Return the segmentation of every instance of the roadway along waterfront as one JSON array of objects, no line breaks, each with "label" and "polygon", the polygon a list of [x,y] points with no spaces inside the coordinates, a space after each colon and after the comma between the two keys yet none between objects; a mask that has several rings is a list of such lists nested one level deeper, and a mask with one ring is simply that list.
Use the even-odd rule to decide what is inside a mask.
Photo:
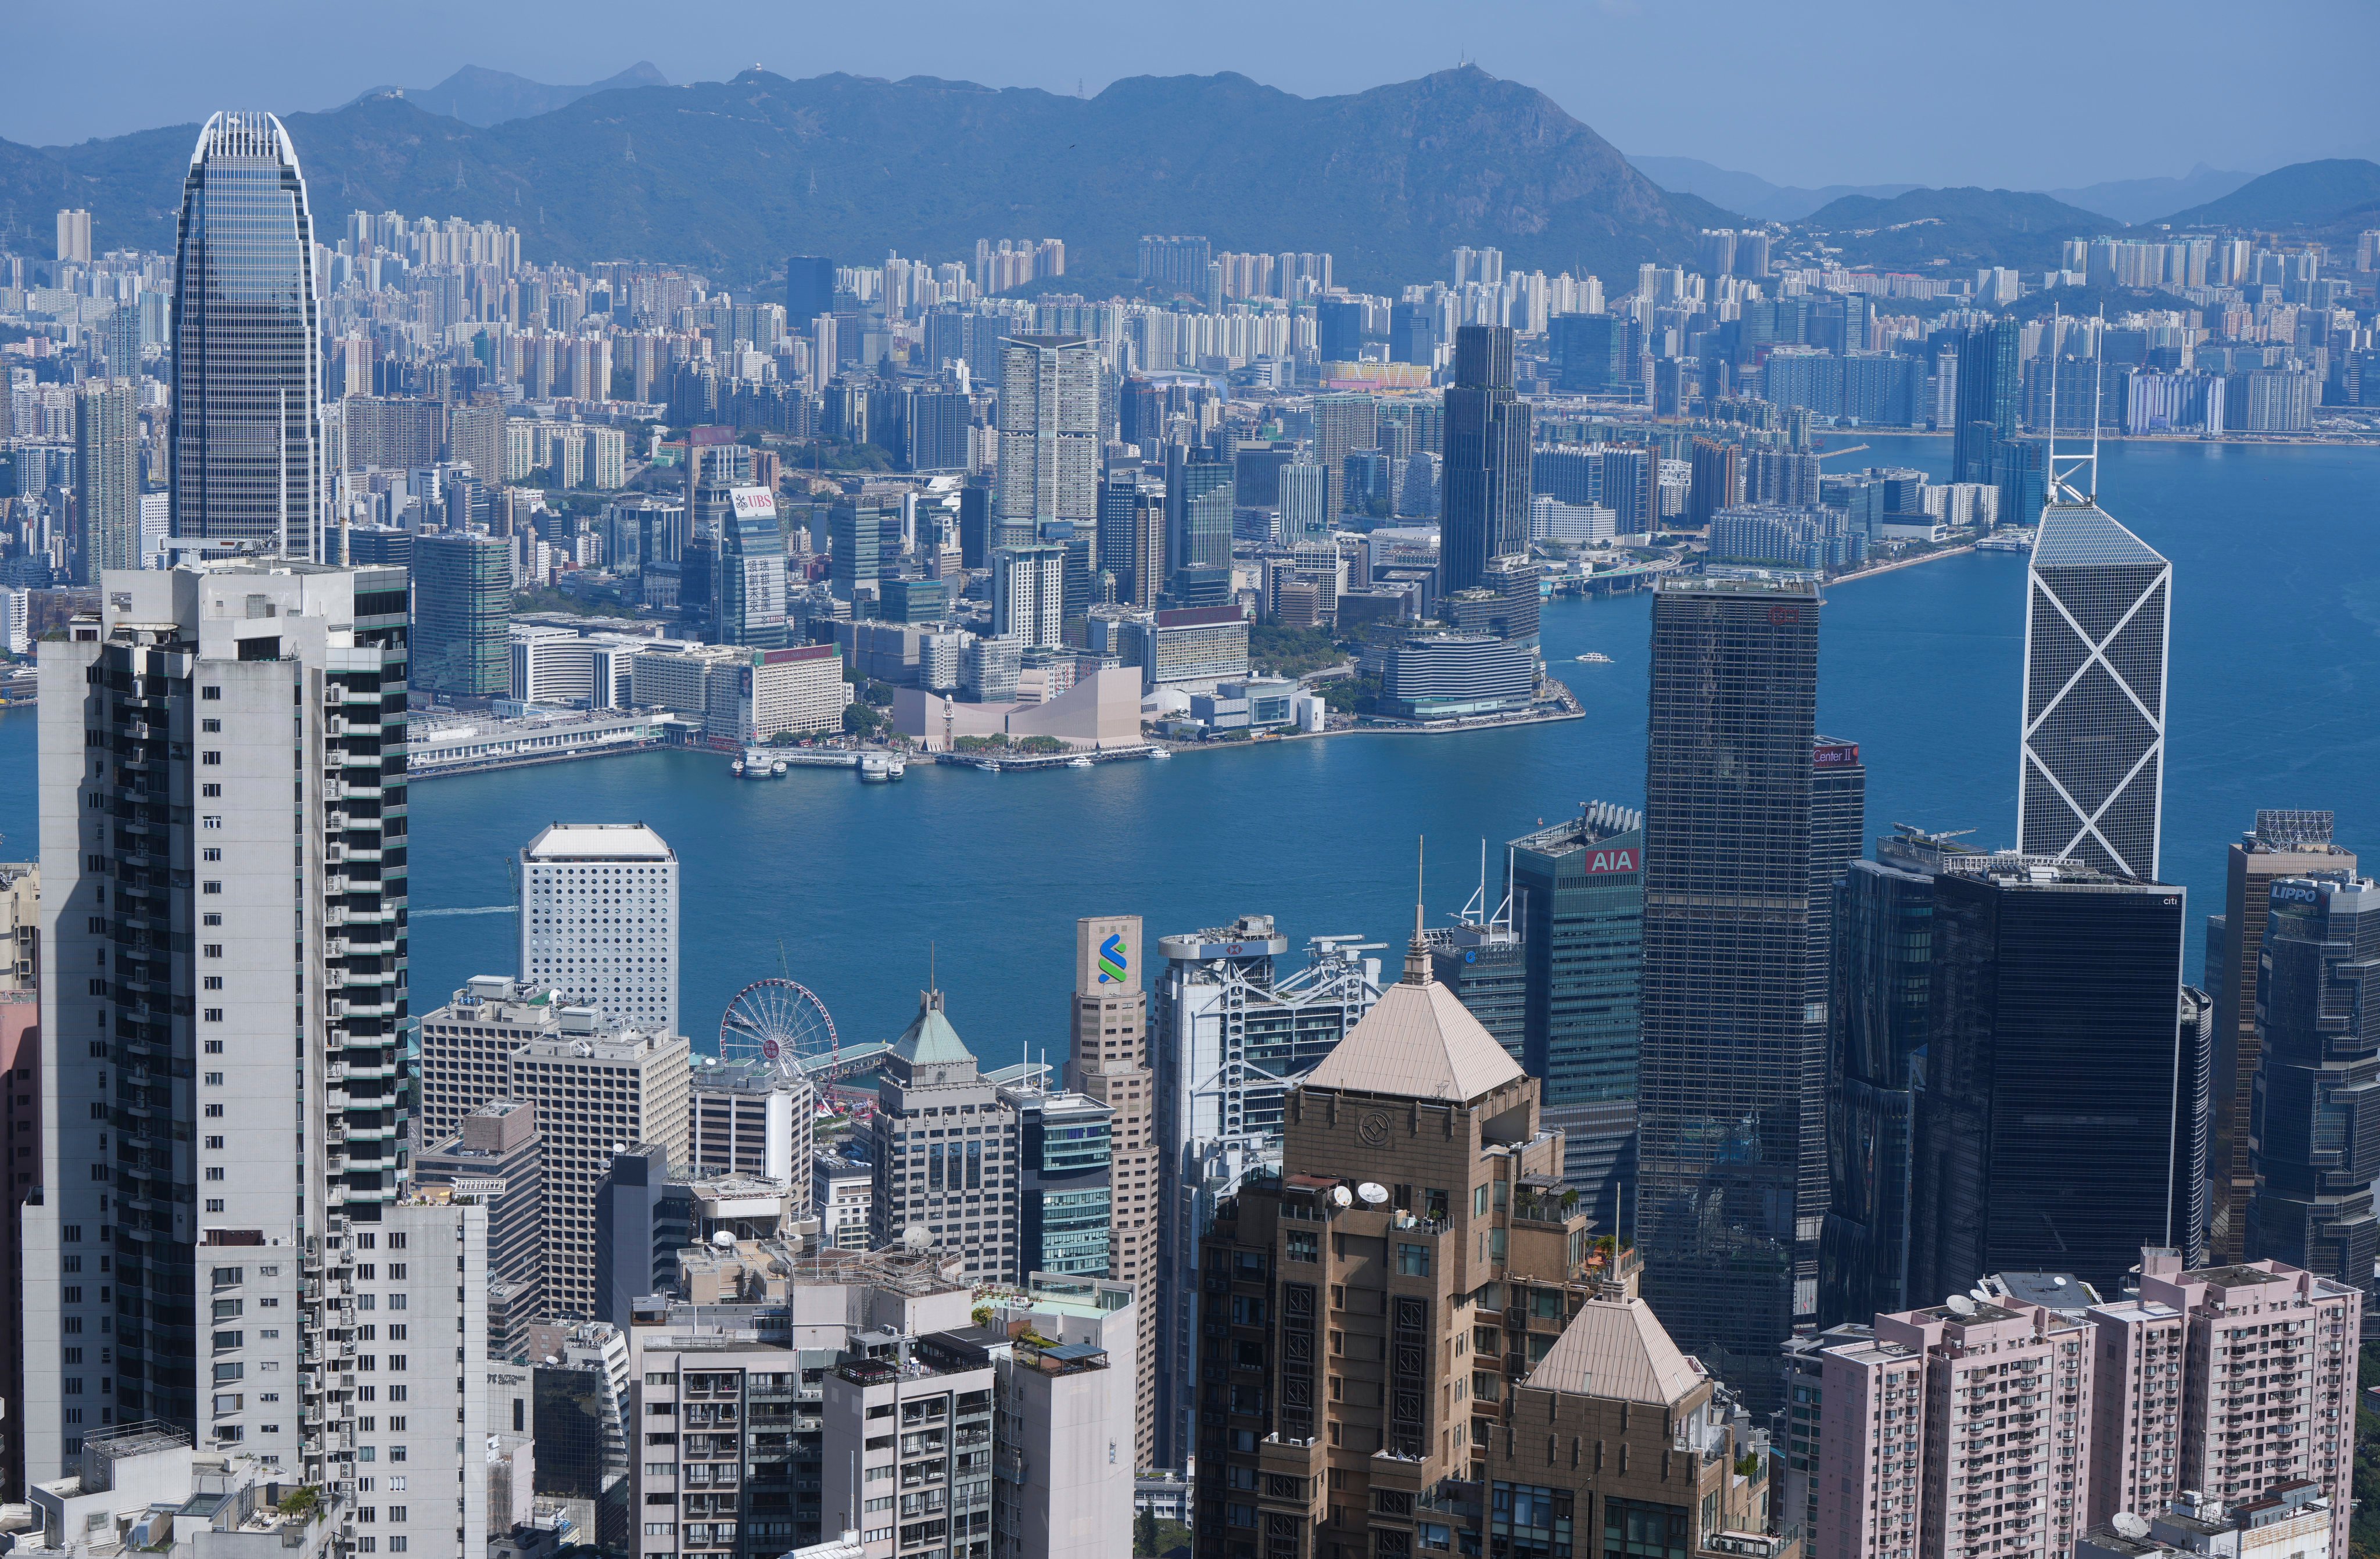
[{"label": "roadway along waterfront", "polygon": [[[549,821],[645,821],[669,839],[685,860],[682,1013],[698,1045],[710,1044],[722,1005],[744,981],[775,973],[780,937],[795,977],[817,989],[854,1043],[890,1038],[912,1017],[932,941],[954,1025],[990,1063],[1064,1047],[1073,918],[1091,911],[1143,914],[1150,938],[1255,912],[1274,914],[1295,946],[1316,933],[1356,933],[1395,944],[1410,926],[1413,835],[1428,835],[1431,918],[1457,908],[1475,885],[1480,850],[1596,798],[1642,805],[1648,596],[1548,603],[1546,659],[1578,697],[1583,717],[1422,741],[1337,740],[1259,744],[1208,761],[1137,762],[1007,776],[913,763],[901,785],[864,786],[844,771],[798,772],[766,785],[737,782],[713,754],[663,752],[445,779],[415,791],[410,842],[416,910],[482,908],[508,900],[507,857]],[[2219,909],[2224,850],[2263,806],[2336,808],[2341,841],[2380,857],[2380,455],[2371,449],[2130,444],[2107,448],[2103,501],[2176,565],[2171,756],[2165,793],[2165,873],[2192,891],[2188,965],[2196,977],[2205,913]],[[1832,593],[1823,628],[1821,728],[1861,744],[1870,777],[1869,834],[1904,821],[2004,845],[2013,834],[2024,556],[1971,552]],[[515,968],[514,926],[504,914],[423,915],[412,928],[413,1010],[426,1011],[469,974]],[[0,860],[34,855],[32,711],[0,716]],[[1939,469],[1947,445],[1866,435],[1864,460]]]}]

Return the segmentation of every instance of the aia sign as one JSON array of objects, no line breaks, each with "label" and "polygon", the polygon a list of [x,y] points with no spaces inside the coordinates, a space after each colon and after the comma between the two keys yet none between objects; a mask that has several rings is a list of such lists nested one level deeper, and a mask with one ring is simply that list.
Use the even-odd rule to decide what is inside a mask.
[{"label": "aia sign", "polygon": [[1587,875],[1633,871],[1639,869],[1641,851],[1630,848],[1596,849],[1590,854],[1585,869]]}]

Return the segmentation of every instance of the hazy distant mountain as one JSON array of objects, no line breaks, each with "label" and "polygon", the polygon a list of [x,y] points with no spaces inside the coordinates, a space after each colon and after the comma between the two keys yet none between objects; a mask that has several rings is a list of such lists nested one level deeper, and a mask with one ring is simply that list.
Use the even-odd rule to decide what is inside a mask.
[{"label": "hazy distant mountain", "polygon": [[1888,200],[1859,196],[1843,197],[1811,213],[1800,226],[1828,232],[1849,263],[1914,271],[1939,264],[1954,270],[2000,265],[2036,272],[2058,266],[2064,239],[2096,235],[2122,225],[2040,193],[1970,188],[1912,189]]},{"label": "hazy distant mountain", "polygon": [[1910,184],[1836,185],[1815,189],[1776,185],[1757,176],[1724,168],[1696,158],[1629,154],[1627,161],[1665,190],[1698,196],[1725,208],[1759,219],[1795,222],[1836,199],[1855,195],[1887,199],[1921,187]]},{"label": "hazy distant mountain", "polygon": [[2219,225],[2312,229],[2357,228],[2380,225],[2380,164],[2360,158],[2323,160],[2292,164],[2253,179],[2220,198],[2174,213],[2164,220],[2177,227]]},{"label": "hazy distant mountain", "polygon": [[2106,214],[2128,225],[2145,222],[2183,206],[2215,201],[2247,184],[2255,175],[2237,170],[2216,170],[2199,163],[2186,176],[2108,181],[2080,188],[2053,189],[2043,192],[2074,206]]},{"label": "hazy distant mountain", "polygon": [[[1329,250],[1343,282],[1374,289],[1444,274],[1455,245],[1500,246],[1510,268],[1595,272],[1617,287],[1641,261],[1691,259],[1699,227],[1737,220],[1701,198],[1661,191],[1592,130],[1538,91],[1467,67],[1344,97],[1303,99],[1235,75],[1122,79],[1090,99],[917,78],[898,82],[834,75],[796,81],[753,70],[726,82],[617,90],[487,128],[428,113],[412,97],[370,96],[334,112],[287,117],[323,229],[354,208],[504,221],[521,228],[528,256],[579,262],[625,257],[693,263],[742,286],[779,272],[787,252],[822,252],[872,262],[891,251],[943,260],[971,257],[978,238],[1064,238],[1071,274],[1100,286],[1131,274],[1139,234],[1197,233],[1221,250]],[[0,145],[0,223],[45,248],[57,205],[88,205],[97,244],[167,248],[194,127],[36,151]]]},{"label": "hazy distant mountain", "polygon": [[377,88],[364,97],[397,92],[429,113],[459,119],[484,128],[551,112],[591,94],[617,89],[669,86],[666,77],[651,63],[641,61],[610,79],[587,85],[566,86],[540,83],[514,74],[467,65],[435,87],[425,89]]}]

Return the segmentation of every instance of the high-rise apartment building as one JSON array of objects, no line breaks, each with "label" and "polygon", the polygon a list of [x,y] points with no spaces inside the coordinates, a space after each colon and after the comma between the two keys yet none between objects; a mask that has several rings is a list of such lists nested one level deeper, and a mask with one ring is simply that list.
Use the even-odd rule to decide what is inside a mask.
[{"label": "high-rise apartment building", "polygon": [[998,522],[1029,527],[1051,518],[1095,524],[1102,449],[1100,417],[1102,367],[1096,344],[1079,335],[1019,335],[1001,342],[1000,448],[994,511]]},{"label": "high-rise apartment building", "polygon": [[598,1300],[596,1197],[613,1154],[627,1144],[661,1148],[673,1164],[687,1163],[690,1046],[684,1037],[618,1026],[589,1008],[564,1008],[552,1033],[528,1041],[510,1054],[506,1096],[535,1104],[544,1143],[545,1213],[544,1271],[549,1316],[577,1320],[594,1318]]},{"label": "high-rise apartment building", "polygon": [[1491,562],[1505,556],[1528,552],[1531,484],[1531,407],[1513,391],[1513,332],[1507,326],[1466,323],[1457,330],[1453,385],[1447,390],[1440,563],[1441,589],[1448,593],[1481,585]]},{"label": "high-rise apartment building", "polygon": [[1019,1135],[1015,1112],[946,1017],[940,990],[921,992],[919,1015],[894,1042],[881,1067],[877,1113],[872,1122],[872,1242],[879,1247],[907,1238],[915,1228],[935,1247],[962,1257],[963,1269],[978,1282],[1016,1283]]},{"label": "high-rise apartment building", "polygon": [[1823,1400],[1817,1439],[1814,1559],[2052,1559],[2070,1553],[2084,1529],[2123,1513],[2156,1513],[2189,1493],[2237,1506],[2298,1479],[2311,1480],[2329,1503],[2333,1553],[2343,1538],[2352,1477],[2352,1407],[2362,1289],[2270,1261],[2188,1269],[2176,1251],[2151,1247],[2140,1251],[2138,1292],[2110,1302],[2070,1277],[2028,1273],[1917,1310],[1876,1315],[1872,1329],[1847,1326],[1815,1339]]},{"label": "high-rise apartment building", "polygon": [[139,394],[136,381],[111,378],[84,384],[76,394],[75,424],[76,484],[70,551],[76,582],[95,588],[103,571],[144,567],[141,541]]},{"label": "high-rise apartment building", "polygon": [[551,824],[520,851],[519,967],[523,981],[556,990],[565,1002],[597,1007],[615,1023],[677,1035],[679,866],[674,849],[645,824]]},{"label": "high-rise apartment building", "polygon": [[1757,1412],[1771,1405],[1775,1352],[1798,1318],[1815,1313],[1817,1245],[1826,1193],[1823,1113],[1807,1096],[1823,1079],[1824,1005],[1811,1003],[1814,751],[1820,601],[1815,583],[1786,579],[1715,577],[1665,581],[1654,599],[1645,853],[1638,1236],[1645,1264],[1644,1290],[1683,1345],[1739,1388]]},{"label": "high-rise apartment building", "polygon": [[1716,513],[1744,502],[1743,447],[1735,443],[1696,438],[1690,452],[1690,482],[1684,523],[1691,529],[1707,530]]},{"label": "high-rise apartment building", "polygon": [[1601,1228],[1633,1228],[1635,1199],[1640,980],[1643,944],[1645,839],[1641,811],[1592,801],[1576,817],[1515,839],[1509,845],[1511,913],[1527,968],[1523,1065],[1541,1081],[1542,1117],[1563,1131],[1568,1147],[1564,1175]]},{"label": "high-rise apartment building", "polygon": [[[39,992],[34,971],[38,966],[40,872],[34,862],[0,863],[0,1334],[22,1338],[26,1314],[22,1205],[35,1192],[41,1160],[41,1044]],[[0,1498],[21,1503],[26,1483],[22,1425],[0,1418]],[[0,1347],[0,1399],[23,1401],[24,1359],[20,1346]]]},{"label": "high-rise apartment building", "polygon": [[2258,810],[2255,828],[2228,848],[2225,913],[2210,930],[2205,968],[2216,1031],[2212,1147],[2210,1160],[2210,1248],[2216,1259],[2238,1260],[2247,1253],[2245,1236],[2248,1205],[2256,1193],[2256,1179],[2251,1160],[2254,1093],[2262,1049],[2257,1019],[2258,973],[2273,881],[2288,877],[2355,876],[2357,857],[2333,841],[2333,814],[2327,811]]},{"label": "high-rise apartment building", "polygon": [[90,212],[83,209],[61,209],[55,215],[55,257],[58,262],[88,265],[92,260]]},{"label": "high-rise apartment building", "polygon": [[2017,850],[2022,854],[2071,860],[2146,882],[2156,881],[2161,826],[2171,570],[2169,563],[2093,503],[2053,503],[2043,511],[2029,566]]},{"label": "high-rise apartment building", "polygon": [[2143,1245],[2187,1248],[2192,1243],[2175,1182],[2204,1175],[2204,1165],[2191,1163],[2188,1078],[2204,1069],[2184,1045],[2203,1042],[2204,1027],[2180,1025],[2184,890],[2024,856],[1945,856],[1934,874],[1927,1059],[1918,1117],[1909,1293],[1962,1294],[1987,1273],[2027,1270],[2052,1261],[2105,1294],[2118,1293]]},{"label": "high-rise apartment building", "polygon": [[323,469],[320,450],[318,317],[310,213],[296,152],[281,122],[269,113],[216,113],[203,127],[190,158],[180,212],[172,324],[174,387],[168,461],[176,536],[255,543],[295,557],[314,557]]},{"label": "high-rise apartment building", "polygon": [[510,688],[509,627],[514,592],[514,554],[508,540],[477,533],[440,532],[414,536],[411,566],[415,629],[415,686],[445,700],[480,700],[504,696]]},{"label": "high-rise apartment building", "polygon": [[2246,1243],[2249,1257],[2280,1261],[2342,1283],[2362,1285],[2380,1257],[2380,1221],[2375,1221],[2373,1186],[2380,1177],[2380,1141],[2352,1127],[2361,1101],[2380,1082],[2380,1016],[2346,993],[2369,989],[2380,971],[2380,883],[2353,879],[2288,877],[2271,882],[2260,955],[2257,1004],[2259,1060],[2254,1084],[2251,1168],[2255,1190],[2248,1208]]},{"label": "high-rise apartment building", "polygon": [[[1561,1137],[1540,1129],[1536,1083],[1433,976],[1417,914],[1403,976],[1287,1096],[1281,1175],[1246,1182],[1220,1202],[1204,1236],[1196,1309],[1213,1367],[1200,1377],[1196,1395],[1196,1553],[1227,1559],[1236,1540],[1296,1555],[1452,1551],[1451,1510],[1439,1502],[1441,1481],[1484,1480],[1509,1431],[1503,1421],[1507,1377],[1550,1359],[1593,1288],[1588,1216],[1560,1195]],[[1505,1300],[1494,1312],[1462,1298],[1485,1292]]]},{"label": "high-rise apartment building", "polygon": [[1190,1296],[1200,1282],[1200,1240],[1219,1204],[1250,1175],[1269,1174],[1281,1164],[1282,1126],[1289,1089],[1330,1053],[1379,996],[1378,965],[1341,937],[1316,938],[1305,968],[1290,971],[1281,967],[1290,944],[1270,916],[1249,915],[1227,925],[1159,939],[1151,1055],[1156,1090],[1156,1131],[1160,1161],[1157,1292],[1165,1309],[1157,1385],[1157,1464],[1179,1468],[1192,1453],[1191,1423],[1202,1344]]},{"label": "high-rise apartment building", "polygon": [[1138,1302],[1135,1426],[1135,1467],[1156,1466],[1156,1382],[1163,1308],[1157,1289],[1163,1164],[1156,1128],[1155,1083],[1149,1057],[1148,1001],[1141,968],[1147,953],[1139,917],[1086,917],[1077,921],[1076,981],[1072,999],[1072,1047],[1062,1074],[1066,1086],[1110,1110],[1110,1225],[1108,1278],[1131,1285]]},{"label": "high-rise apartment building", "polygon": [[[25,1427],[27,1476],[45,1480],[76,1461],[87,1434],[127,1422],[158,1419],[216,1446],[236,1443],[319,1487],[342,1475],[334,1450],[363,1434],[353,1393],[336,1391],[316,1360],[360,1324],[361,1293],[380,1293],[362,1238],[390,1229],[404,1189],[399,1154],[407,876],[382,851],[405,818],[406,597],[402,572],[260,563],[104,575],[100,615],[76,620],[42,663],[42,1034],[52,1063],[42,1069],[41,1201],[24,1207],[25,1392],[9,1417]],[[210,1292],[217,1267],[238,1270],[240,1325],[202,1328],[191,1297]],[[438,1440],[416,1440],[430,1476],[452,1481],[452,1411]]]},{"label": "high-rise apartment building", "polygon": [[1369,394],[1333,393],[1315,396],[1311,407],[1315,431],[1314,459],[1324,470],[1326,518],[1333,523],[1346,507],[1345,460],[1350,452],[1378,447],[1378,400]]}]

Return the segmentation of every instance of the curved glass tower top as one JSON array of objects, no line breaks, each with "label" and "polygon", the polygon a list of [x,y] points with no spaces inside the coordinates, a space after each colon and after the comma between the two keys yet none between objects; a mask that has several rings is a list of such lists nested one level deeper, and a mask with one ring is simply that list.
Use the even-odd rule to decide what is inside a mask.
[{"label": "curved glass tower top", "polygon": [[312,279],[312,229],[302,177],[288,135],[277,117],[262,112],[216,113],[203,128],[190,159],[180,218],[175,297],[171,483],[174,534],[180,537],[244,541],[301,558],[314,555],[321,464],[318,444],[318,304]]}]

